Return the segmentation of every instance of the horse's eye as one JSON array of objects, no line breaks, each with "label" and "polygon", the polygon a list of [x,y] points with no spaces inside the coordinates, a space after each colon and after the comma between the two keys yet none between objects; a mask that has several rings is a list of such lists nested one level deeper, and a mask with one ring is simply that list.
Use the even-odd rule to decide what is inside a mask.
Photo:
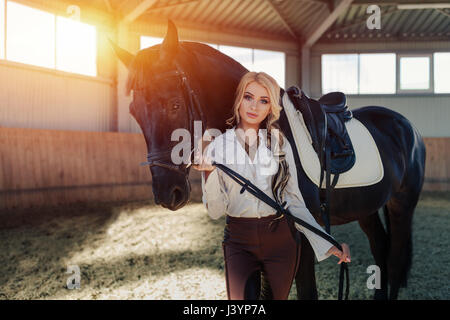
[{"label": "horse's eye", "polygon": [[176,102],[173,106],[173,110],[178,110],[180,107],[181,106],[177,103]]}]

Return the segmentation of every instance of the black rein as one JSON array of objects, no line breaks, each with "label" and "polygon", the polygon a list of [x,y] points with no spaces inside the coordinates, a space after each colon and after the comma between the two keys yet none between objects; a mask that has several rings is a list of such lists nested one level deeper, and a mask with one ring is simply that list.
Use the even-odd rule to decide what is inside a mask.
[{"label": "black rein", "polygon": [[[242,193],[246,190],[276,210],[277,210],[277,217],[284,215],[291,217],[296,222],[304,227],[320,236],[335,246],[342,251],[342,246],[332,237],[328,234],[312,226],[306,222],[294,216],[289,210],[285,208],[286,202],[280,204],[274,200],[245,178],[238,173],[222,164],[213,161],[212,164],[219,168],[232,178],[237,183],[242,186],[240,193]],[[342,300],[342,296],[344,276],[346,276],[346,281],[345,300],[348,300],[350,282],[349,284],[349,275],[347,263],[343,262],[341,264],[339,279],[338,300]]]}]

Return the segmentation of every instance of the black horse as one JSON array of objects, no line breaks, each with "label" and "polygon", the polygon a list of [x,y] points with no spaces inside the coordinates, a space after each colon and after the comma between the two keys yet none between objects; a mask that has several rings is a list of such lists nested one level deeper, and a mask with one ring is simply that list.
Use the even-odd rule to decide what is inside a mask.
[{"label": "black horse", "polygon": [[[133,91],[133,100],[129,110],[142,129],[148,149],[148,156],[152,177],[152,185],[155,202],[171,210],[176,210],[188,203],[191,187],[188,179],[189,171],[185,163],[174,165],[170,157],[170,151],[176,142],[171,141],[171,132],[178,128],[188,129],[193,136],[192,125],[194,120],[203,120],[203,129],[216,128],[224,133],[226,129],[225,120],[230,117],[236,89],[241,78],[248,70],[236,61],[207,45],[195,42],[179,41],[176,26],[169,20],[168,31],[163,43],[140,51],[136,57],[113,44],[115,50],[120,59],[128,66],[129,74],[127,86],[128,92]],[[384,176],[381,181],[370,186],[333,190],[330,211],[331,225],[338,225],[357,220],[369,239],[372,254],[381,271],[381,289],[376,289],[374,298],[387,299],[389,282],[389,299],[396,299],[400,287],[406,287],[412,256],[412,217],[423,185],[425,166],[425,147],[422,139],[416,128],[404,117],[398,113],[383,107],[370,106],[353,110],[353,116],[364,124],[371,133],[378,147],[384,168]],[[297,294],[299,299],[318,299],[314,271],[314,253],[306,238],[302,238],[301,263],[296,278]],[[296,155],[299,182],[306,205],[319,223],[323,225],[323,221],[317,208],[318,188],[306,175]],[[279,123],[281,129],[293,145],[292,135],[283,109]],[[383,207],[387,228],[385,229],[378,214]],[[265,298],[270,298],[270,290],[265,293]]]}]

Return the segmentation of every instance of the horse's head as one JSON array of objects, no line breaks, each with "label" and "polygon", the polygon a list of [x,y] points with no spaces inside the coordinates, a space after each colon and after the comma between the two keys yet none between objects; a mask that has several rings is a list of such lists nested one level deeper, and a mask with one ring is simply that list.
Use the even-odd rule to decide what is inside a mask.
[{"label": "horse's head", "polygon": [[[196,74],[195,65],[195,57],[180,46],[176,26],[169,20],[168,32],[162,44],[142,50],[135,56],[114,45],[116,53],[129,70],[127,85],[127,93],[133,92],[133,100],[130,106],[130,112],[141,128],[146,141],[148,152],[148,162],[152,175],[152,185],[155,202],[170,210],[177,210],[188,202],[191,188],[188,178],[189,172],[188,164],[194,145],[194,135],[193,128],[194,120],[204,120],[199,100],[196,94],[199,88],[195,87],[197,81],[192,76]],[[174,161],[173,147],[180,145],[180,141],[171,141],[181,138],[177,133],[180,129],[184,129],[184,133],[189,133],[186,141],[186,135],[183,136],[183,153],[175,152],[178,160]]]}]

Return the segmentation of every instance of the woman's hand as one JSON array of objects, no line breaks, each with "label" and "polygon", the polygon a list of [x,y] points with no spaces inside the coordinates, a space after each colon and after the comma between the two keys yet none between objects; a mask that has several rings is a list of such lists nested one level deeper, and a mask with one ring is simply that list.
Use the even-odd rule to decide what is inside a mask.
[{"label": "woman's hand", "polygon": [[332,254],[341,259],[340,260],[337,264],[341,264],[343,262],[351,262],[350,255],[350,251],[349,246],[345,243],[343,243],[341,244],[343,251],[339,250],[336,246],[334,246],[329,249],[327,253]]},{"label": "woman's hand", "polygon": [[202,155],[199,151],[198,149],[197,149],[194,154],[194,162],[192,166],[195,169],[199,171],[206,171],[206,172],[214,170],[216,168],[215,166],[210,163],[212,163],[212,159],[206,155]]}]

